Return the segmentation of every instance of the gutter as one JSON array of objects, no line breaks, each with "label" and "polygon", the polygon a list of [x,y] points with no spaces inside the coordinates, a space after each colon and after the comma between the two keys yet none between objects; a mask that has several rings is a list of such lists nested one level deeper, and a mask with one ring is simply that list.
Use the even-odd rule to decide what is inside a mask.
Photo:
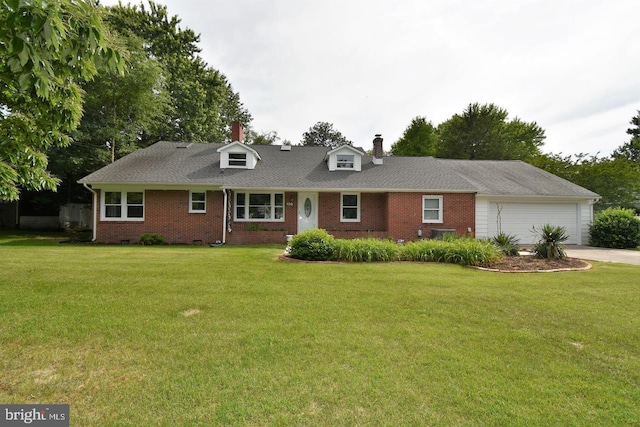
[{"label": "gutter", "polygon": [[95,209],[97,205],[97,193],[90,187],[85,183],[83,183],[83,186],[93,194],[92,207],[92,224],[93,222],[92,229],[92,242],[95,242],[96,238],[97,228],[97,218],[96,209]]}]

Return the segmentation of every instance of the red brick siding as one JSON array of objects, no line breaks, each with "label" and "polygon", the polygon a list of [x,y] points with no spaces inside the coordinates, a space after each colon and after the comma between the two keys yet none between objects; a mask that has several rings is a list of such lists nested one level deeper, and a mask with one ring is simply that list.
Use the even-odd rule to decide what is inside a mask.
[{"label": "red brick siding", "polygon": [[[422,229],[423,238],[429,237],[431,228],[456,229],[459,235],[475,234],[475,194],[433,194],[443,196],[443,206],[444,222],[440,224],[422,224],[422,196],[430,193],[361,193],[361,222],[340,222],[340,193],[321,192],[319,196],[319,226],[337,237],[351,238],[362,237],[390,237],[407,241],[418,239],[418,229]],[[147,232],[160,233],[170,243],[189,244],[200,240],[204,245],[222,240],[223,220],[223,195],[221,191],[207,192],[207,210],[205,214],[189,214],[189,192],[177,190],[146,190],[145,195],[145,220],[141,222],[127,221],[97,221],[97,242],[118,243],[126,239],[132,243],[138,242],[141,234]],[[232,217],[231,231],[226,233],[226,243],[234,244],[286,243],[286,235],[297,233],[297,193],[289,192],[285,194],[285,222],[235,222]],[[95,206],[96,215],[100,215],[99,206]]]},{"label": "red brick siding", "polygon": [[[112,243],[119,243],[123,241],[134,243],[138,242],[142,233],[157,233],[163,236],[168,243],[183,244],[191,244],[195,241],[200,241],[204,244],[214,243],[222,240],[223,214],[223,193],[219,191],[207,191],[206,200],[206,213],[189,213],[189,191],[183,190],[145,190],[144,221],[100,221],[100,211],[98,206],[95,213],[98,217],[96,238],[97,242]],[[98,201],[101,197],[98,191]]]},{"label": "red brick siding", "polygon": [[[425,239],[430,236],[430,229],[456,229],[458,235],[473,235],[475,231],[475,195],[470,193],[463,194],[453,193],[449,194],[427,193],[388,193],[388,213],[387,230],[390,237],[407,241],[418,239],[418,230],[422,228],[422,235]],[[428,223],[422,224],[422,199],[423,195],[443,195],[443,223],[432,224]],[[467,231],[471,227],[471,234]]]},{"label": "red brick siding", "polygon": [[384,193],[360,193],[360,222],[341,222],[341,213],[340,209],[341,199],[341,193],[328,193],[319,193],[319,212],[318,227],[326,230],[331,233],[336,232],[384,232],[386,229],[387,207],[387,195]]}]

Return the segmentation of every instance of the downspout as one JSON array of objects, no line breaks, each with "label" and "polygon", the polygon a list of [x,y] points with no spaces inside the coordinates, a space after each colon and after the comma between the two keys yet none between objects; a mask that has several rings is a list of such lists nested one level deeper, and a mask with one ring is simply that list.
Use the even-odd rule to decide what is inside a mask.
[{"label": "downspout", "polygon": [[93,221],[92,230],[92,241],[93,243],[96,239],[97,227],[97,218],[96,209],[95,209],[97,205],[97,193],[85,183],[83,183],[83,186],[93,194],[92,207],[92,223]]},{"label": "downspout", "polygon": [[228,219],[228,211],[229,207],[228,202],[228,194],[227,189],[224,188],[222,189],[223,193],[223,225],[222,244],[224,245],[226,242],[227,223]]}]

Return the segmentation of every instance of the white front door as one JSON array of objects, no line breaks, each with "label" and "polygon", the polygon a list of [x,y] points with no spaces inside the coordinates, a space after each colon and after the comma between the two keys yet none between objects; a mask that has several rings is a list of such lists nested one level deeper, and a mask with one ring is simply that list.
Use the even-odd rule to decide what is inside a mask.
[{"label": "white front door", "polygon": [[318,203],[318,193],[304,193],[300,192],[298,195],[297,211],[298,217],[298,226],[297,231],[299,233],[312,228],[317,228],[318,224],[318,211],[317,207]]}]

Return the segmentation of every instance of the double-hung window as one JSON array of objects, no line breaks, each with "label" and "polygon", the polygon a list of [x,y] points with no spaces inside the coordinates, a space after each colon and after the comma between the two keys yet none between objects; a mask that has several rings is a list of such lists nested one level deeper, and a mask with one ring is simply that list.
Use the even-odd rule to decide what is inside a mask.
[{"label": "double-hung window", "polygon": [[423,196],[422,209],[422,215],[423,223],[443,223],[443,200],[442,196]]},{"label": "double-hung window", "polygon": [[338,154],[336,160],[336,168],[339,169],[354,169],[354,165],[355,159],[354,155],[352,155]]},{"label": "double-hung window", "polygon": [[228,163],[229,167],[233,167],[244,168],[247,166],[247,154],[245,153],[229,153],[229,159]]},{"label": "double-hung window", "polygon": [[360,193],[341,193],[341,222],[360,222]]},{"label": "double-hung window", "polygon": [[102,191],[102,199],[101,220],[121,220],[142,221],[144,218],[144,192],[140,191],[133,192],[121,191]]},{"label": "double-hung window", "polygon": [[190,198],[189,213],[206,213],[206,192],[202,192],[190,191]]},{"label": "double-hung window", "polygon": [[235,202],[236,200],[235,218],[239,221],[284,221],[284,193],[254,193],[236,192]]}]

